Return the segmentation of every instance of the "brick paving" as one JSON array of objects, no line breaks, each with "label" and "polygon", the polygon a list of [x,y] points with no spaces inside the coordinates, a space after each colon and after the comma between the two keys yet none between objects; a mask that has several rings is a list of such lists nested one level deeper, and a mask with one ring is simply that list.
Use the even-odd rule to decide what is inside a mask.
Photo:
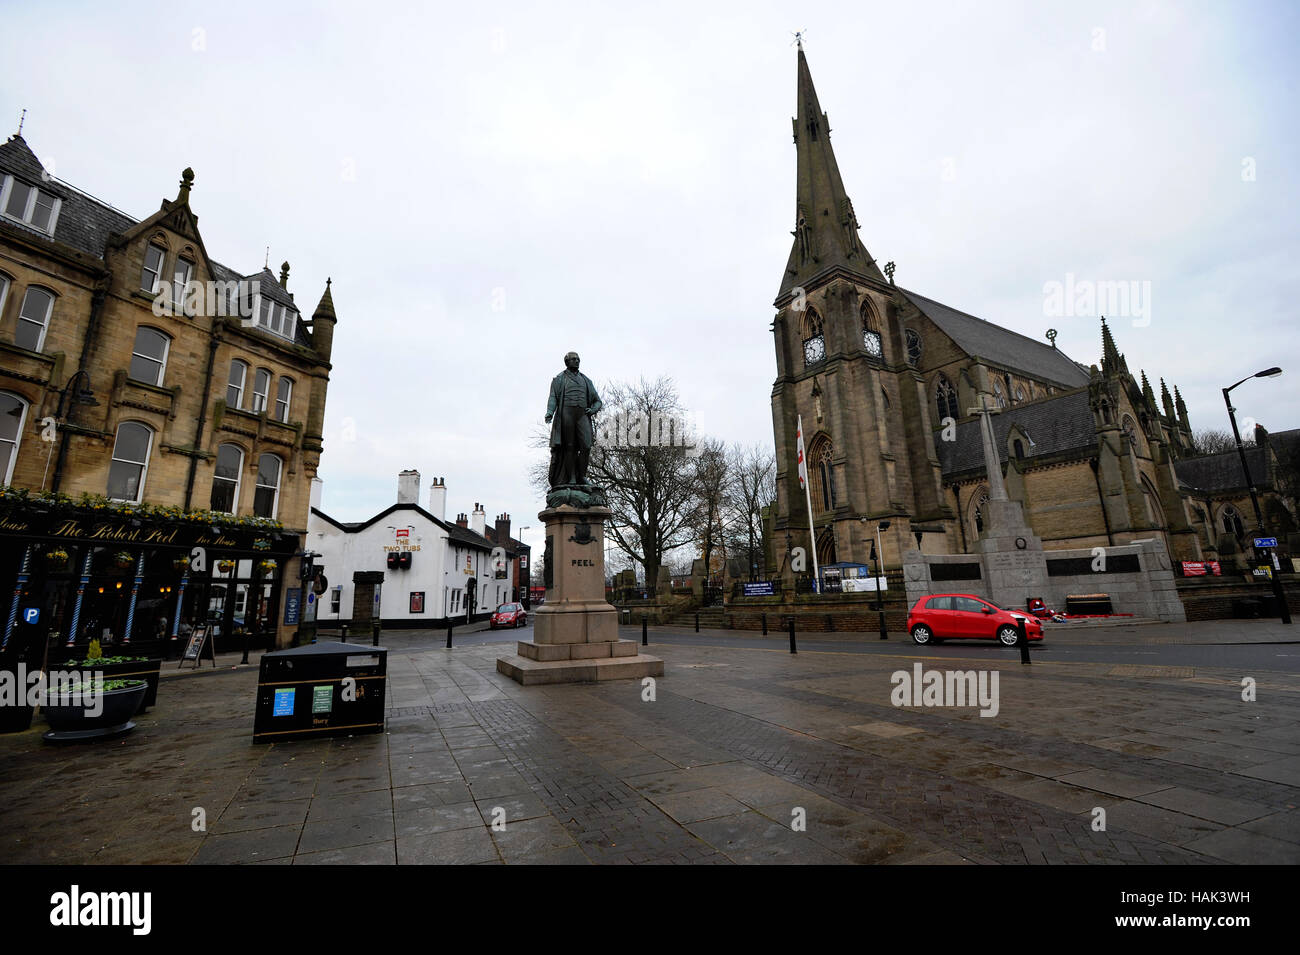
[{"label": "brick paving", "polygon": [[[443,649],[437,635],[412,634],[391,642],[386,733],[351,738],[254,745],[250,738],[256,668],[223,666],[196,674],[167,671],[156,706],[127,738],[59,748],[41,743],[42,724],[0,740],[0,863],[730,864],[735,863],[1293,863],[1300,859],[1300,677],[1259,671],[1259,701],[1241,702],[1238,674],[1226,669],[1045,662],[1024,669],[992,646],[986,658],[945,658],[943,648],[891,647],[888,653],[803,652],[659,644],[668,669],[648,702],[639,682],[522,688],[494,672],[503,644]],[[893,707],[891,674],[921,660],[927,669],[995,669],[1000,677],[999,714],[982,718],[974,708]],[[1097,809],[1106,811],[1105,830],[1092,828]]]}]

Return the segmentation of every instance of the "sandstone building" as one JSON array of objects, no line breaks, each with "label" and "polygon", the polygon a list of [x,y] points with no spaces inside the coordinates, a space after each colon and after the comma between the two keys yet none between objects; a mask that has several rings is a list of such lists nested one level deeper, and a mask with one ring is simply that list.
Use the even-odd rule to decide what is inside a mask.
[{"label": "sandstone building", "polygon": [[51,176],[19,135],[0,146],[0,498],[0,580],[8,593],[17,581],[22,614],[5,631],[6,644],[35,607],[42,634],[53,631],[69,644],[95,638],[115,643],[178,638],[200,625],[227,642],[246,631],[264,644],[286,644],[298,627],[300,536],[307,527],[311,481],[319,463],[335,316],[329,282],[311,316],[301,313],[289,288],[287,262],[280,273],[232,270],[208,255],[191,202],[194,173],[185,169],[176,197],[140,221]]}]

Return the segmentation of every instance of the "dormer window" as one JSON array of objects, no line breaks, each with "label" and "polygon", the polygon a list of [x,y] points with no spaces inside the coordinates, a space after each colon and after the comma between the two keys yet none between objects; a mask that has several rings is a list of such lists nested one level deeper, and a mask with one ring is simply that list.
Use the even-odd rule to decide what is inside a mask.
[{"label": "dormer window", "polygon": [[256,325],[290,341],[294,340],[296,313],[293,309],[267,299],[259,297],[256,314],[257,314]]},{"label": "dormer window", "polygon": [[193,276],[194,267],[192,262],[178,257],[175,262],[174,275],[172,285],[172,293],[174,306],[178,312],[184,313],[187,287]]},{"label": "dormer window", "polygon": [[52,235],[60,206],[62,201],[50,194],[8,175],[0,189],[0,193],[3,197],[2,207],[5,216],[22,222],[42,232]]}]

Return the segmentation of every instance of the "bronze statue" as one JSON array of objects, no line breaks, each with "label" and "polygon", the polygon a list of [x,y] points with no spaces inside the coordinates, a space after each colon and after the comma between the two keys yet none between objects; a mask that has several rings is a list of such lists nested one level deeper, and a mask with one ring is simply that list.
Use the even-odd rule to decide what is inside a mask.
[{"label": "bronze statue", "polygon": [[545,421],[551,424],[549,481],[551,489],[587,487],[586,477],[594,434],[592,418],[603,406],[591,381],[578,370],[580,359],[576,352],[569,352],[564,358],[566,369],[554,378],[551,385]]}]

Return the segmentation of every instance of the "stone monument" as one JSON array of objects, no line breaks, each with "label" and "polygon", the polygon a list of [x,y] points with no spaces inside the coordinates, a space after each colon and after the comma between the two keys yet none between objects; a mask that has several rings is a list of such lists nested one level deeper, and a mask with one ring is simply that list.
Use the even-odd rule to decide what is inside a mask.
[{"label": "stone monument", "polygon": [[604,599],[604,523],[611,515],[603,490],[586,482],[594,431],[591,418],[603,407],[591,381],[579,371],[579,356],[572,351],[565,356],[566,369],[552,380],[545,421],[551,424],[548,506],[538,515],[546,528],[544,567],[545,603],[534,612],[534,640],[518,642],[517,653],[498,657],[497,670],[524,685],[601,681],[663,675],[664,667],[661,659],[639,653],[637,641],[618,639],[617,610]]},{"label": "stone monument", "polygon": [[981,393],[979,406],[968,410],[968,414],[979,415],[989,494],[984,535],[976,542],[975,551],[981,555],[990,599],[998,606],[1020,608],[1025,607],[1027,598],[1041,596],[1047,591],[1048,577],[1046,561],[1041,538],[1035,536],[1025,520],[1022,504],[1007,497],[991,419],[1000,409],[990,405],[987,393]]}]

